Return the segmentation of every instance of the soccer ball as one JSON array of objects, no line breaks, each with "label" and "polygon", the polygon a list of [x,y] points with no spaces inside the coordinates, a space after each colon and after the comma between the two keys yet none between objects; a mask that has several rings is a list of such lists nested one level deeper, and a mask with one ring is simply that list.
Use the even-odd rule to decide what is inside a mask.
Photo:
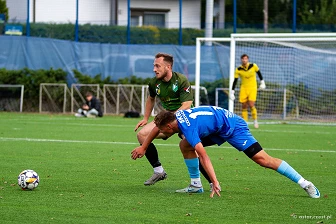
[{"label": "soccer ball", "polygon": [[39,182],[39,177],[37,173],[33,170],[25,170],[21,172],[18,177],[18,185],[24,190],[32,190],[36,188],[38,186]]}]

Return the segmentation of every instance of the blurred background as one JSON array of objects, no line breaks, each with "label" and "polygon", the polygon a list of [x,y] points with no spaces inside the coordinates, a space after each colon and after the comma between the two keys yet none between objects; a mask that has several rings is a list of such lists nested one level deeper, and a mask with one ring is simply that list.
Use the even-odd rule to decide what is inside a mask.
[{"label": "blurred background", "polygon": [[[152,44],[171,44],[192,45],[196,42],[192,39],[198,36],[204,36],[204,29],[207,25],[206,16],[212,12],[212,22],[208,25],[213,27],[213,37],[228,37],[231,33],[288,32],[336,32],[336,4],[334,0],[207,0],[167,0],[163,1],[145,0],[60,0],[56,1],[50,0],[1,0],[2,4],[7,3],[7,9],[0,9],[0,13],[5,14],[7,25],[22,25],[22,35],[88,42],[113,43]],[[182,42],[179,38],[182,32]],[[211,9],[206,7],[210,4]]]},{"label": "blurred background", "polygon": [[[195,83],[196,49],[196,37],[228,37],[232,34],[253,33],[311,33],[317,35],[322,32],[331,33],[336,32],[336,0],[167,0],[163,1],[141,0],[0,0],[0,84],[19,84],[25,86],[24,95],[32,99],[28,108],[35,112],[38,102],[37,98],[40,94],[38,90],[41,83],[67,83],[68,87],[75,83],[90,84],[147,84],[148,79],[153,77],[153,61],[156,53],[165,52],[174,55],[173,70],[185,74],[191,83]],[[327,96],[333,96],[335,80],[330,78],[329,74],[336,70],[335,52],[336,42],[331,41],[326,44],[319,42],[299,43],[293,42],[289,45],[278,44],[270,45],[263,42],[253,45],[245,45],[236,50],[235,67],[240,64],[240,54],[249,53],[251,61],[258,64],[269,86],[283,90],[290,85],[307,93],[307,89],[312,93],[299,99],[307,100],[306,105],[311,103],[312,99],[326,95],[319,90],[328,90]],[[230,58],[230,42],[213,42],[211,46],[201,45],[201,83],[208,92],[204,103],[214,105],[220,102],[220,106],[227,107],[227,90],[219,92],[223,96],[219,100],[214,98],[218,92],[216,88],[229,88]],[[314,81],[318,74],[321,82]],[[6,97],[10,96],[12,92],[7,92]],[[329,97],[328,102],[336,101]],[[294,97],[300,97],[298,92]],[[16,95],[22,94],[19,90]]]}]

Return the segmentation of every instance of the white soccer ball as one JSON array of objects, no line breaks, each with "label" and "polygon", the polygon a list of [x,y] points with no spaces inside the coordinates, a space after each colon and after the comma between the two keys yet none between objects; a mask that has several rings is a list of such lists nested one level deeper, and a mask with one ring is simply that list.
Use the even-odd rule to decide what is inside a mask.
[{"label": "white soccer ball", "polygon": [[24,190],[32,190],[36,188],[38,186],[39,182],[39,177],[37,173],[33,170],[25,170],[21,172],[18,177],[18,185]]}]

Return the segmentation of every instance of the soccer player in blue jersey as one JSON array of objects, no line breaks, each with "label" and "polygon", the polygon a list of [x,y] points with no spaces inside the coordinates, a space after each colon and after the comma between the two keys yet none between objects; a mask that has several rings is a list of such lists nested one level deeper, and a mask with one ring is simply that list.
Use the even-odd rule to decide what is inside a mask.
[{"label": "soccer player in blue jersey", "polygon": [[[199,160],[210,177],[213,186],[211,196],[212,198],[215,193],[220,196],[220,186],[211,162],[204,147],[216,144],[220,145],[227,142],[238,150],[243,152],[256,163],[263,167],[272,169],[285,176],[302,187],[308,194],[311,198],[320,198],[320,193],[314,184],[304,178],[286,162],[280,159],[272,157],[265,152],[257,141],[252,135],[249,130],[246,122],[239,116],[220,107],[205,106],[184,110],[180,110],[175,113],[165,111],[161,112],[155,117],[154,122],[161,132],[169,137],[176,133],[182,133],[185,138],[180,141],[180,148],[184,157],[191,179],[191,184],[186,188],[177,191],[177,192],[196,193],[204,192],[200,178]],[[132,155],[135,157],[141,157],[144,155]]]}]

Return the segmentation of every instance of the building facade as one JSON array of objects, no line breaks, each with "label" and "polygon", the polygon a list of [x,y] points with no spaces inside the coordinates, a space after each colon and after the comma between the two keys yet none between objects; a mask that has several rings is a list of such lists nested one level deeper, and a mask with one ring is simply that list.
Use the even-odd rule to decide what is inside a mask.
[{"label": "building facade", "polygon": [[[29,12],[29,21],[39,23],[75,23],[77,14],[77,0],[29,0],[29,10],[27,10],[28,6],[27,1],[21,0],[7,0],[7,6],[9,9],[9,22],[19,22],[23,23],[27,21],[27,16]],[[171,28],[178,28],[180,20],[180,9],[179,0],[167,0],[163,1],[151,0],[131,0],[130,8],[131,14],[131,26],[136,26],[153,25],[158,27]],[[128,22],[128,9],[127,0],[78,0],[78,20],[79,24],[90,24],[113,25],[126,26]],[[200,28],[201,18],[201,0],[183,0],[182,7],[182,28]]]}]

